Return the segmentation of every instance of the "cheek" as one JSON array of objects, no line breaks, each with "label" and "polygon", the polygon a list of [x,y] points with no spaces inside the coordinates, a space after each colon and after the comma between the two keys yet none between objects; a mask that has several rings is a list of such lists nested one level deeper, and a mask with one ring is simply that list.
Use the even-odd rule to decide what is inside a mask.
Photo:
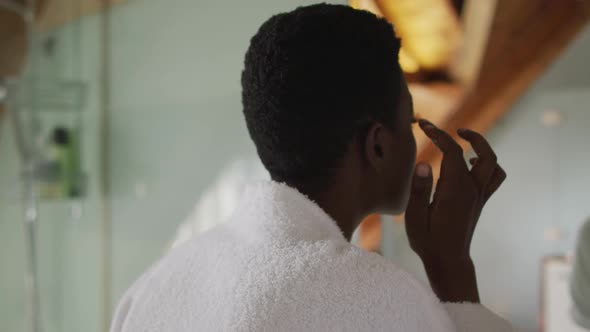
[{"label": "cheek", "polygon": [[411,169],[413,170],[416,163],[417,153],[417,145],[414,137],[412,134],[411,141],[411,155],[412,153],[411,162]]},{"label": "cheek", "polygon": [[403,188],[403,192],[402,196],[404,197],[404,202],[401,204],[405,204],[409,196],[411,184],[412,177],[413,175],[416,162],[417,153],[416,148],[416,143],[412,134],[408,144],[408,148],[406,152],[406,159],[405,163],[404,168],[401,172],[403,176],[401,187]]},{"label": "cheek", "polygon": [[417,154],[416,147],[416,142],[411,131],[409,131],[401,142],[406,142],[394,148],[396,149],[390,154],[393,156],[391,162],[395,175],[395,179],[397,183],[397,187],[402,190],[406,188],[412,177],[416,161]]},{"label": "cheek", "polygon": [[405,143],[397,148],[393,154],[396,160],[392,160],[392,172],[388,174],[389,178],[385,181],[387,184],[385,189],[388,193],[388,199],[391,209],[389,212],[395,214],[403,212],[405,210],[409,197],[411,184],[411,180],[413,175],[416,159],[416,143],[413,135],[411,133],[406,136]]},{"label": "cheek", "polygon": [[416,141],[412,132],[410,131],[407,137],[407,141],[406,148],[404,152],[405,160],[404,170],[406,175],[411,178],[416,163],[417,153],[417,148]]}]

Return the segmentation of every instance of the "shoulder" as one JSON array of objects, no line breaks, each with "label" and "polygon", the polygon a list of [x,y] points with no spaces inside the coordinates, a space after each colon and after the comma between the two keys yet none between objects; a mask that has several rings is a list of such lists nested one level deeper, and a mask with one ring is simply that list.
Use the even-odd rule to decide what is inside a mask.
[{"label": "shoulder", "polygon": [[401,292],[405,290],[426,301],[439,303],[439,301],[427,285],[424,284],[413,275],[401,267],[391,260],[375,253],[368,252],[362,249],[355,247],[351,249],[354,257],[354,263],[357,267],[357,273],[363,274],[366,279],[390,285],[389,289],[393,292]]},{"label": "shoulder", "polygon": [[444,307],[429,287],[421,282],[410,273],[406,271],[390,260],[377,254],[368,252],[356,247],[350,247],[349,265],[354,267],[351,272],[353,280],[359,280],[356,286],[358,293],[356,297],[356,305],[371,307],[378,310],[376,321],[383,320],[385,324],[406,324],[404,330],[425,330],[454,331],[454,325]]},{"label": "shoulder", "polygon": [[163,280],[167,280],[171,274],[185,275],[188,271],[192,259],[198,256],[200,252],[195,246],[195,238],[191,239],[174,247],[164,256],[156,261],[135,280],[123,294],[120,298],[114,312],[111,327],[111,332],[117,332],[122,331],[130,315],[141,302],[145,300],[143,297],[147,292],[149,294],[154,292],[154,286],[158,286]]},{"label": "shoulder", "polygon": [[375,253],[367,251],[353,245],[349,245],[343,252],[345,263],[354,266],[354,272],[365,275],[368,278],[377,278],[385,280],[399,279],[413,283],[416,282],[419,287],[421,285],[413,276],[398,265],[394,261]]},{"label": "shoulder", "polygon": [[358,257],[357,265],[366,271],[364,278],[371,281],[365,291],[369,293],[373,302],[380,303],[383,308],[396,308],[401,312],[405,312],[404,320],[409,324],[418,328],[409,330],[424,331],[428,330],[447,331],[471,331],[475,330],[488,331],[513,331],[509,323],[480,304],[462,303],[441,303],[429,287],[421,282],[410,273],[404,270],[388,259],[373,253],[361,252]]}]

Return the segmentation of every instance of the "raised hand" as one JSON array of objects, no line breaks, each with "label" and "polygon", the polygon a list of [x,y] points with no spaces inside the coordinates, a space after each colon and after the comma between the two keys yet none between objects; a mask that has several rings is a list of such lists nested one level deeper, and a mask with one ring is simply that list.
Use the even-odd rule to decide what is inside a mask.
[{"label": "raised hand", "polygon": [[463,301],[478,302],[479,298],[473,263],[470,256],[470,247],[473,234],[484,205],[506,178],[506,172],[498,165],[496,155],[486,140],[478,133],[465,129],[459,130],[459,136],[470,142],[478,157],[471,160],[473,167],[469,169],[463,157],[463,151],[458,143],[448,134],[427,121],[422,120],[419,124],[425,133],[443,153],[440,175],[432,202],[430,198],[433,184],[432,172],[428,164],[421,163],[417,165],[413,181],[411,198],[406,211],[406,229],[411,247],[421,258],[434,291],[444,301]]}]

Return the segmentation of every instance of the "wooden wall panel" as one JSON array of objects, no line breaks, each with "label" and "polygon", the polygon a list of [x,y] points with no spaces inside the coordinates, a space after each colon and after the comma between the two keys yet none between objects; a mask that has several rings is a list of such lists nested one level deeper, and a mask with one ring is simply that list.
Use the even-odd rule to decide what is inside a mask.
[{"label": "wooden wall panel", "polygon": [[109,7],[122,4],[129,1],[127,0],[49,0],[50,2],[44,14],[39,21],[39,25],[42,30],[48,30],[72,21],[82,16],[91,15],[101,11],[105,8],[107,3]]}]

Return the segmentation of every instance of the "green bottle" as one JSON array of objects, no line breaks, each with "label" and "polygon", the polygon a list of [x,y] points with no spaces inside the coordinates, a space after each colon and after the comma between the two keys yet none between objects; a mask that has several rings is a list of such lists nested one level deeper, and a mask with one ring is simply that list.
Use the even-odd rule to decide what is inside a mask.
[{"label": "green bottle", "polygon": [[78,197],[82,194],[82,180],[80,168],[79,148],[77,136],[73,131],[63,127],[56,127],[51,134],[47,155],[47,160],[42,168],[44,170],[39,174],[42,182],[40,193],[42,198],[49,199],[64,199]]}]

